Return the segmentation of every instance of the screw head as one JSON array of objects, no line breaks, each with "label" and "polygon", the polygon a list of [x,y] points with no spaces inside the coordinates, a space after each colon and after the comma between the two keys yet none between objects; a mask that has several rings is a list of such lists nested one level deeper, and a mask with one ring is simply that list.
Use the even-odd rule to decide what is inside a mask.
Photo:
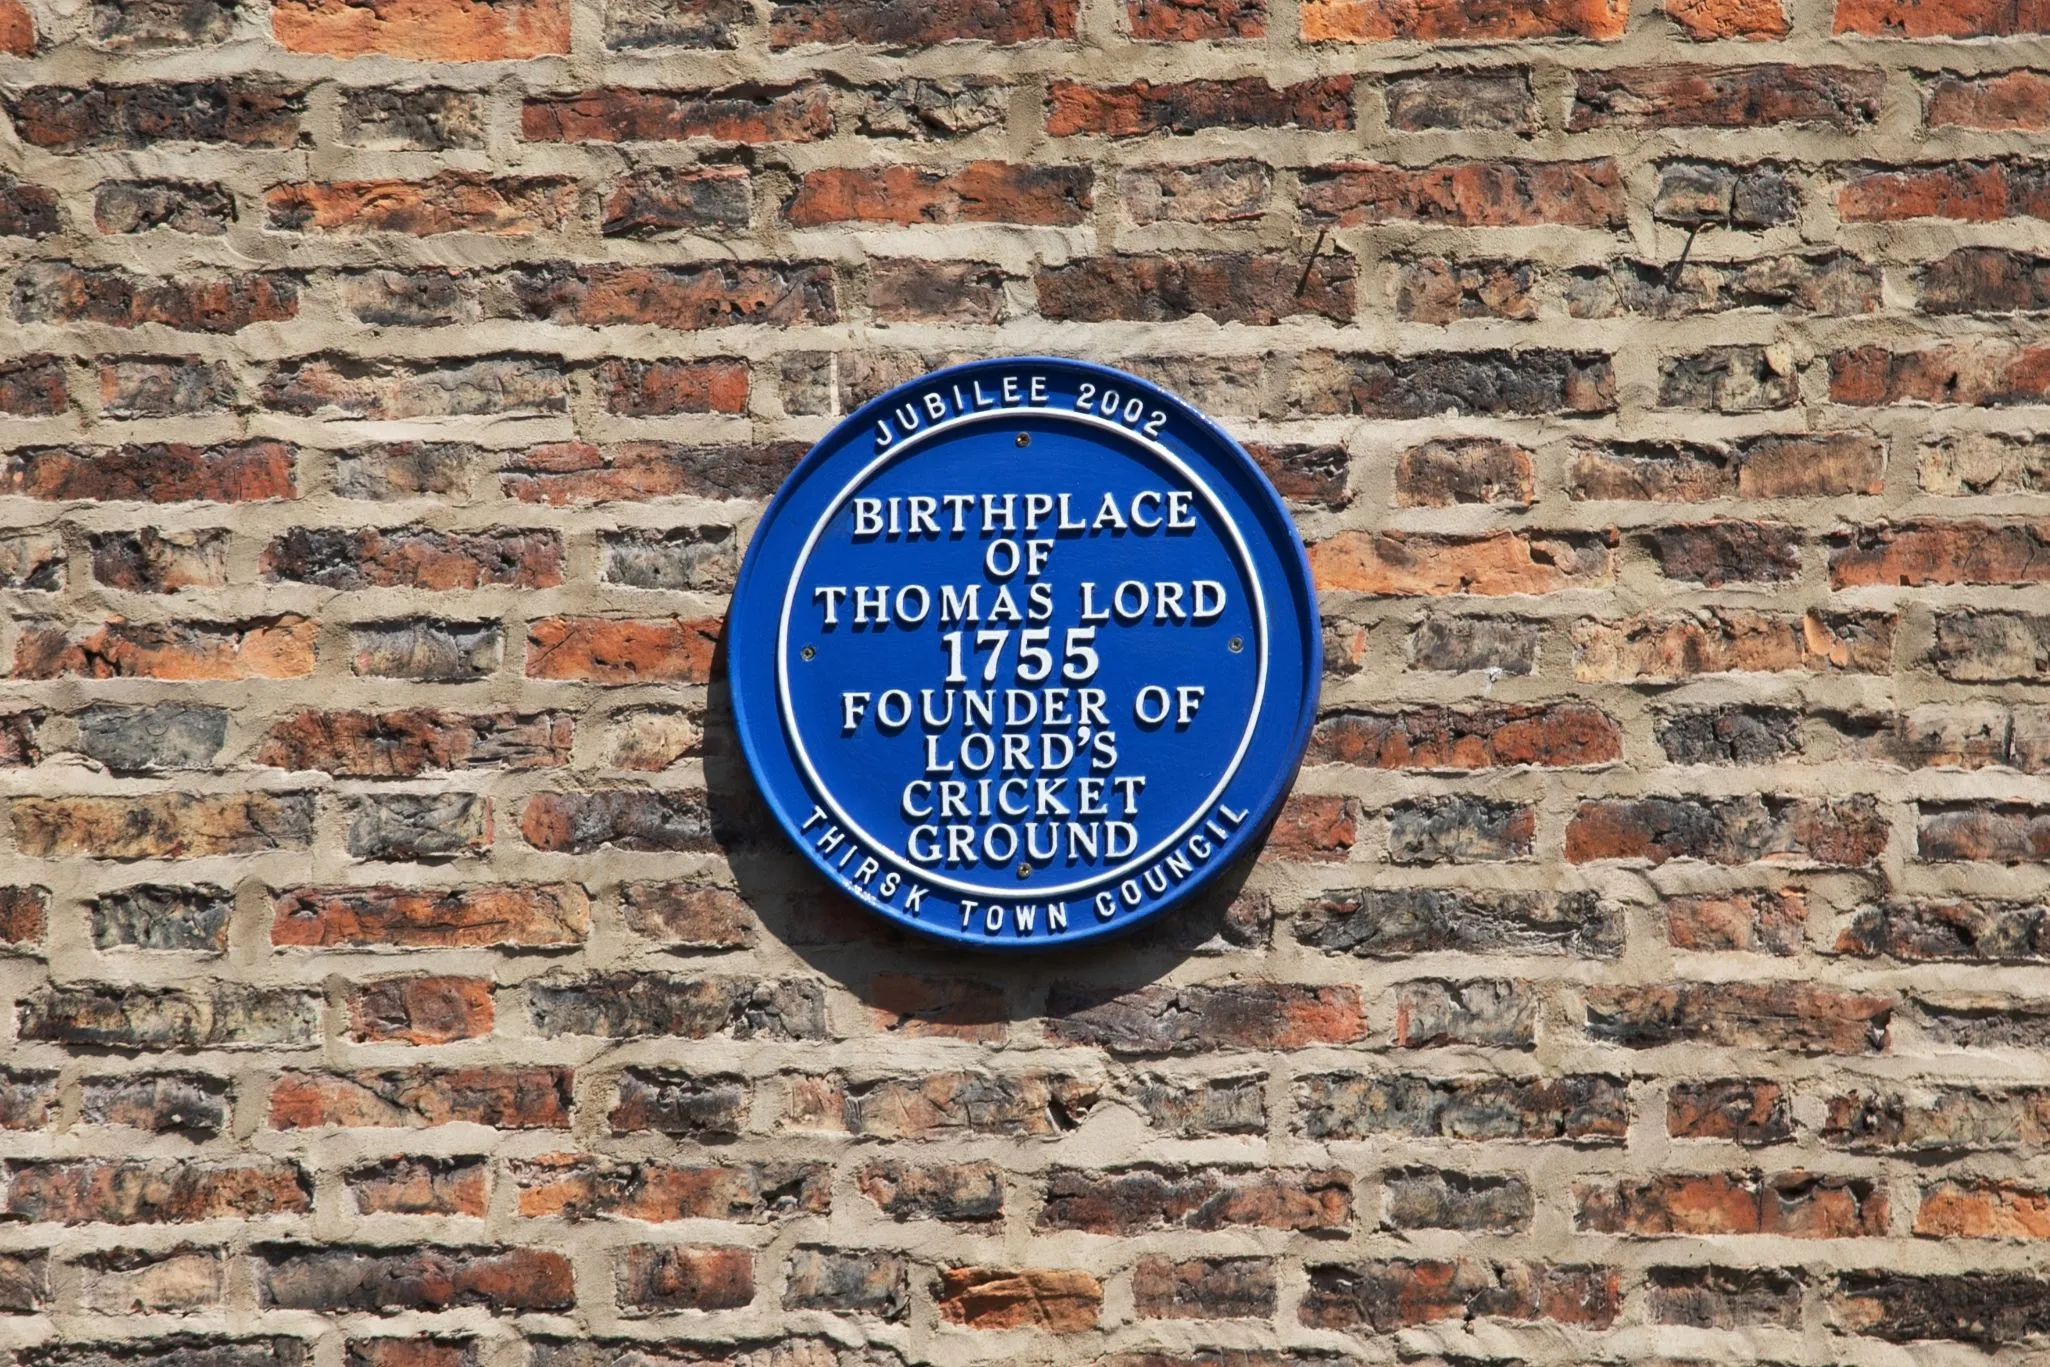
[{"label": "screw head", "polygon": [[1031,440],[1030,434],[1021,432],[1016,435],[1014,445],[1021,448],[1030,446]]},{"label": "screw head", "polygon": [[1228,643],[1228,648],[1231,653],[1241,653],[1244,647],[1244,642],[1242,637],[1238,636],[1232,636]]},{"label": "screw head", "polygon": [[805,645],[800,652],[801,659],[808,662],[812,660],[816,657],[816,651],[814,646],[810,645]]},{"label": "screw head", "polygon": [[1017,867],[1016,873],[1018,878],[1022,880],[1028,879],[1031,875],[1033,871],[1033,866],[1028,862],[1021,862]]}]

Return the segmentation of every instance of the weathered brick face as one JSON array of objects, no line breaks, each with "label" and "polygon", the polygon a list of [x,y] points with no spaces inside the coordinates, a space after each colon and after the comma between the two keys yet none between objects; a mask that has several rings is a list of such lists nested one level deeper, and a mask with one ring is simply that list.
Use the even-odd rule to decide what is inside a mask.
[{"label": "weathered brick face", "polygon": [[[2043,1362],[2050,1347],[2050,669],[2050,6],[1989,0],[0,0],[0,608],[0,1367],[943,1367],[1002,1362],[1194,1367]],[[1078,959],[984,961],[907,942],[822,887],[783,846],[749,787],[723,690],[725,612],[754,522],[808,446],[861,401],[946,362],[1027,351],[1119,364],[1184,394],[1239,436],[1293,510],[1320,592],[1324,700],[1296,787],[1242,878],[1168,924]]]}]

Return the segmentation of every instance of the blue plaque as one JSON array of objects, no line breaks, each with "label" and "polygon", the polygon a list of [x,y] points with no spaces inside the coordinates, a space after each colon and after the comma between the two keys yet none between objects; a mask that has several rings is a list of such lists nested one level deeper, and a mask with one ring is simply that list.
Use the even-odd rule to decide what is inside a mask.
[{"label": "blue plaque", "polygon": [[849,415],[809,452],[768,506],[746,554],[729,620],[729,683],[742,746],[767,802],[789,835],[834,884],[889,921],[952,942],[1005,950],[1065,946],[1126,931],[1186,901],[1250,851],[1281,802],[1308,743],[1322,662],[1315,599],[1303,548],[1281,500],[1242,447],[1190,406],[1134,375],[1065,359],[1028,357],[960,364],[896,388]]}]

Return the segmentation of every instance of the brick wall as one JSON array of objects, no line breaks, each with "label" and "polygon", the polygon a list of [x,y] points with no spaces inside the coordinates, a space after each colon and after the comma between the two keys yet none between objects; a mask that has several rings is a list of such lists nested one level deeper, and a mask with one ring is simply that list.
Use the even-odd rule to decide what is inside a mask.
[{"label": "brick wall", "polygon": [[[2050,903],[2050,354],[2042,7],[1957,0],[1051,0],[0,0],[4,284],[0,901],[0,1347],[24,1367],[597,1367],[611,1363],[842,1367],[1111,1361],[1129,1367],[1701,1361],[1824,1364],[1958,1363],[2050,1332]],[[992,962],[896,940],[805,875],[751,802],[717,685],[721,613],[752,518],[807,444],[862,398],[948,359],[1037,349],[1087,355],[1151,375],[1224,419],[1293,501],[1325,597],[1325,715],[1294,797],[1242,887],[1140,939],[1078,957]]]}]

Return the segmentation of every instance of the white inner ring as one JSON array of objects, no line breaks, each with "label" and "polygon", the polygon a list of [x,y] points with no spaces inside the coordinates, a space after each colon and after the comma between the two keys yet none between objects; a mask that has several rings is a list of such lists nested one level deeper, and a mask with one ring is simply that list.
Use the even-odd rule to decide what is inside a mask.
[{"label": "white inner ring", "polygon": [[[777,687],[785,733],[796,752],[798,764],[822,806],[848,830],[900,870],[939,888],[993,899],[1050,898],[1072,895],[1119,879],[1164,854],[1207,815],[1235,775],[1249,747],[1262,710],[1268,667],[1267,615],[1258,573],[1240,530],[1215,495],[1178,456],[1158,442],[1091,414],[1062,410],[1013,408],[959,415],[923,429],[893,445],[848,482],[824,514],[816,520],[795,565],[786,594],[777,637]],[[1254,697],[1241,741],[1216,785],[1194,809],[1192,815],[1166,838],[1116,868],[1097,873],[1083,880],[1051,887],[999,889],[953,879],[899,855],[891,845],[876,838],[846,815],[818,774],[805,747],[789,691],[789,630],[799,584],[818,540],[846,501],[884,466],[924,440],[971,423],[1002,420],[1015,421],[1022,416],[1049,416],[1099,427],[1143,447],[1180,474],[1203,499],[1229,534],[1253,597],[1253,629],[1258,645],[1258,672]]]}]

